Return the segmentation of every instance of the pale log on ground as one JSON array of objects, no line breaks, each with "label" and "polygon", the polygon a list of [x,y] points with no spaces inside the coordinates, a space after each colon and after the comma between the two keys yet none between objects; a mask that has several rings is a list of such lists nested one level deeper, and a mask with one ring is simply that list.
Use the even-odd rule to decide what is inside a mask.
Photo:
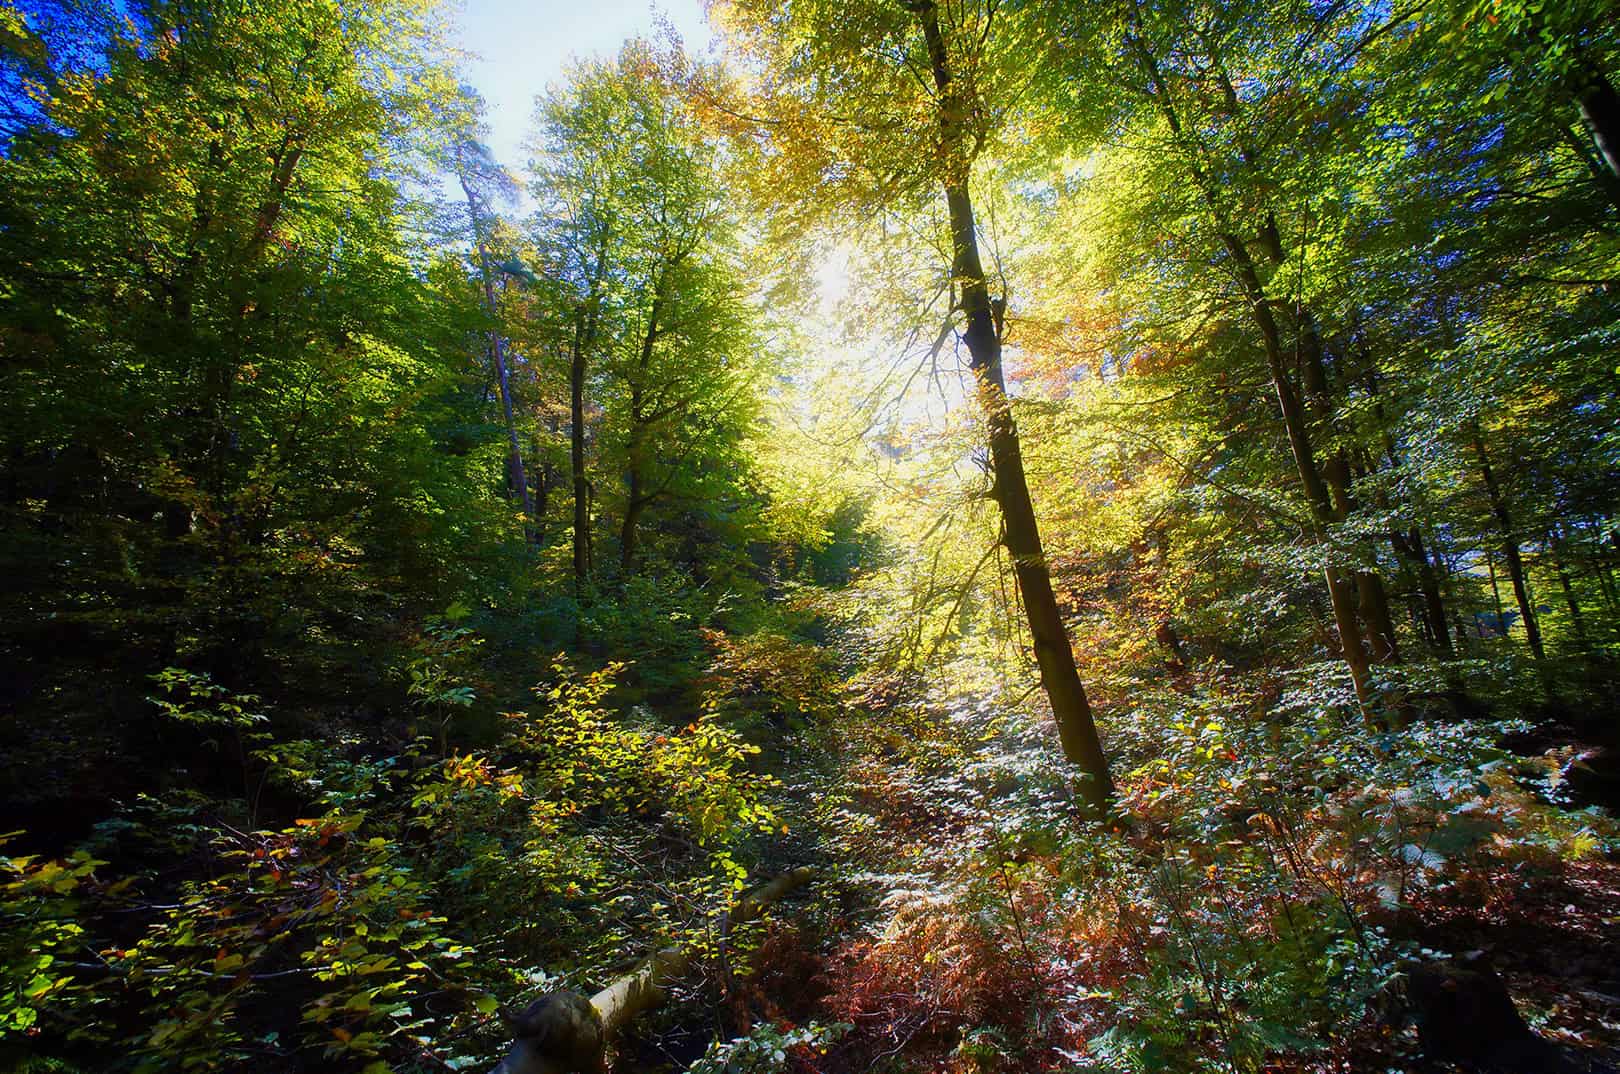
[{"label": "pale log on ground", "polygon": [[[606,1070],[606,1043],[626,1025],[664,1000],[666,985],[690,969],[696,955],[690,947],[669,947],[654,952],[631,971],[588,999],[578,993],[558,992],[541,996],[512,1021],[515,1040],[511,1051],[491,1074],[598,1074]],[[815,870],[801,866],[743,893],[719,922],[733,926],[756,918],[764,909],[812,879]]]}]

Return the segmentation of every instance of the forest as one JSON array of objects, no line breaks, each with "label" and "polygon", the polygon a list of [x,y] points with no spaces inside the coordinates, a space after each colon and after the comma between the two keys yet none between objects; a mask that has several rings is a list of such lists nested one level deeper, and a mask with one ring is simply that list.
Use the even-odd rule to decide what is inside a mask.
[{"label": "forest", "polygon": [[0,0],[0,1069],[26,1074],[289,1071],[364,1074],[1066,1074],[1615,1071],[1620,1059],[1620,28],[1605,0],[706,0],[715,42],[698,48],[649,13],[644,33],[533,84],[522,165],[499,154],[449,5],[407,0]]}]

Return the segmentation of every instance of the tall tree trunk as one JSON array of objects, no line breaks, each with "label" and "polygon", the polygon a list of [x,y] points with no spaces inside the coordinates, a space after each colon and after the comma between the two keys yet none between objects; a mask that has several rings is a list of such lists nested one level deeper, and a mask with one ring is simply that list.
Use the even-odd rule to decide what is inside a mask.
[{"label": "tall tree trunk", "polygon": [[1505,613],[1503,607],[1493,559],[1487,550],[1486,559],[1489,580],[1493,599],[1493,606],[1498,628],[1506,635],[1507,630],[1504,618]]},{"label": "tall tree trunk", "polygon": [[1447,631],[1445,608],[1436,570],[1429,556],[1419,528],[1414,525],[1406,535],[1403,543],[1415,565],[1420,589],[1429,621],[1433,624],[1436,644],[1441,654],[1448,658],[1454,655]]},{"label": "tall tree trunk", "polygon": [[1578,646],[1584,653],[1588,648],[1588,643],[1583,616],[1570,579],[1563,556],[1564,542],[1554,533],[1549,533],[1546,538],[1552,553],[1553,564],[1571,617],[1572,626]]},{"label": "tall tree trunk", "polygon": [[1501,529],[1504,557],[1517,604],[1524,622],[1529,646],[1534,656],[1539,660],[1545,656],[1539,628],[1530,601],[1520,548],[1511,520],[1511,516],[1491,467],[1480,430],[1476,424],[1471,430],[1475,450],[1492,511]]},{"label": "tall tree trunk", "polygon": [[[1319,439],[1332,441],[1336,435],[1336,405],[1325,367],[1325,349],[1313,314],[1297,302],[1294,309],[1298,356],[1305,396],[1315,411],[1314,420]],[[1378,574],[1366,570],[1354,572],[1359,615],[1365,631],[1372,663],[1399,662],[1398,644],[1385,588]],[[1334,446],[1320,468],[1329,492],[1334,522],[1345,522],[1355,510],[1350,460],[1343,446]],[[1282,266],[1286,254],[1274,216],[1268,213],[1261,234],[1261,243],[1275,267]]]},{"label": "tall tree trunk", "polygon": [[639,351],[636,373],[630,387],[630,429],[627,453],[627,503],[621,529],[620,556],[621,573],[627,578],[632,567],[637,549],[639,520],[651,499],[644,490],[645,482],[641,457],[645,447],[645,431],[643,409],[643,384],[652,359],[654,347],[659,335],[658,323],[662,305],[663,278],[654,287],[646,328]]},{"label": "tall tree trunk", "polygon": [[1023,464],[1020,440],[1005,387],[1000,340],[981,261],[968,182],[970,164],[962,150],[965,105],[954,85],[934,0],[920,0],[912,6],[922,23],[938,101],[940,127],[947,160],[943,183],[953,243],[953,277],[960,290],[960,307],[965,319],[964,338],[987,426],[995,496],[1002,514],[1003,536],[1023,600],[1042,682],[1053,711],[1065,756],[1088,776],[1082,793],[1094,809],[1104,813],[1112,802],[1114,788],[1095,723],[1051,582]]},{"label": "tall tree trunk", "polygon": [[[1285,366],[1280,332],[1254,262],[1241,238],[1236,235],[1206,170],[1190,150],[1185,155],[1190,172],[1212,216],[1237,273],[1252,318],[1258,330],[1297,471],[1311,511],[1313,536],[1322,544],[1334,519],[1334,505],[1311,446],[1308,416]],[[1354,585],[1346,572],[1328,562],[1323,569],[1341,649],[1360,707],[1370,721],[1374,712],[1369,661],[1356,608]],[[1184,139],[1182,123],[1151,53],[1135,35],[1128,40],[1149,81],[1148,95],[1158,104],[1177,143]]]},{"label": "tall tree trunk", "polygon": [[1359,570],[1355,575],[1359,615],[1365,625],[1370,657],[1374,663],[1393,663],[1399,661],[1399,650],[1386,590],[1378,574]]},{"label": "tall tree trunk", "polygon": [[585,394],[588,354],[594,343],[598,323],[602,266],[600,257],[587,299],[576,312],[573,343],[570,358],[570,462],[573,491],[573,531],[572,558],[576,601],[583,603],[587,596],[591,572],[590,487],[586,468],[585,449],[586,443]]},{"label": "tall tree trunk", "polygon": [[632,471],[627,480],[629,496],[621,528],[621,546],[620,565],[621,575],[627,579],[632,569],[638,549],[638,528],[640,519],[645,510],[646,501],[642,494],[642,479],[639,473]]},{"label": "tall tree trunk", "polygon": [[[537,430],[531,443],[531,455],[536,461],[536,476],[534,491],[536,528],[543,538],[548,510],[550,493],[554,485],[555,471],[547,458],[547,447]],[[546,430],[552,437],[558,433],[558,422],[556,416],[549,416],[546,420]]]},{"label": "tall tree trunk", "polygon": [[495,370],[508,441],[507,476],[509,494],[519,502],[523,513],[526,539],[530,544],[538,544],[539,536],[535,523],[535,510],[528,485],[516,423],[504,339],[497,326],[499,313],[493,274],[479,221],[480,213],[478,199],[464,174],[460,180],[468,205],[480,269],[483,294],[492,325],[488,335],[490,351]]},{"label": "tall tree trunk", "polygon": [[570,363],[570,461],[573,491],[573,568],[576,598],[584,600],[590,572],[589,489],[585,465],[585,434],[584,389],[586,369],[585,350],[576,344]]},{"label": "tall tree trunk", "polygon": [[[1295,323],[1296,349],[1306,397],[1314,408],[1319,440],[1331,440],[1336,434],[1335,404],[1325,370],[1325,349],[1315,317],[1303,303],[1295,302],[1292,311]],[[1359,616],[1364,627],[1372,663],[1399,662],[1398,644],[1386,590],[1380,576],[1372,571],[1358,571],[1354,574]],[[1336,445],[1319,466],[1331,498],[1336,522],[1344,522],[1355,509],[1351,489],[1351,468],[1345,448]],[[1210,64],[1221,89],[1224,109],[1235,120],[1240,118],[1241,100],[1213,41],[1206,35],[1200,34],[1210,54]],[[1257,233],[1258,243],[1275,270],[1286,262],[1286,251],[1274,212],[1266,212]],[[1239,135],[1240,160],[1251,167],[1257,165],[1258,153],[1253,145]],[[1211,190],[1205,193],[1213,209],[1215,202]],[[1251,274],[1260,282],[1251,264]]]}]

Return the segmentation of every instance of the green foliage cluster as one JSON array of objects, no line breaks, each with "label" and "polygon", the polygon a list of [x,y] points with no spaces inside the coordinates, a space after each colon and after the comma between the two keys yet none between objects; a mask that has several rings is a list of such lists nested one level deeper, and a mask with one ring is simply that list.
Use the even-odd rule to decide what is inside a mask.
[{"label": "green foliage cluster", "polygon": [[[710,719],[668,734],[625,726],[602,707],[622,664],[578,676],[558,664],[555,682],[534,689],[539,708],[501,715],[509,734],[493,747],[436,757],[426,737],[397,757],[357,761],[314,739],[256,745],[250,757],[272,791],[293,794],[314,813],[282,828],[244,830],[207,821],[205,801],[154,802],[156,817],[133,809],[101,826],[91,847],[124,863],[119,869],[85,849],[57,862],[30,855],[6,859],[6,1031],[26,1037],[66,1025],[73,1050],[118,1049],[139,1069],[218,1069],[263,1058],[385,1069],[390,1062],[470,1062],[499,1038],[489,1016],[546,965],[590,978],[639,936],[679,940],[744,883],[747,841],[776,824],[768,798],[774,781],[743,766],[755,748]],[[159,702],[200,734],[255,702],[173,669],[157,677],[187,697]],[[212,863],[208,876],[174,882],[162,862],[188,841]],[[647,848],[659,840],[682,847],[659,860]],[[638,883],[647,868],[668,880],[651,888]]]},{"label": "green foliage cluster", "polygon": [[[673,942],[711,947],[712,921],[785,838],[752,694],[766,674],[724,685],[750,658],[710,667],[718,651],[784,651],[808,669],[790,690],[805,717],[828,718],[836,678],[797,631],[809,620],[768,603],[821,545],[821,530],[774,496],[763,456],[776,353],[761,344],[769,318],[724,180],[727,158],[679,92],[682,58],[642,43],[578,72],[540,109],[534,220],[502,216],[516,185],[482,146],[481,103],[458,79],[443,11],[421,0],[302,0],[272,13],[253,3],[0,4],[0,139],[0,508],[1,810],[12,828],[1,878],[0,1065],[37,1060],[99,1070],[462,1070],[487,1065],[504,1042],[497,1009],[550,987],[598,987],[640,951]],[[568,407],[574,361],[581,405]]]}]

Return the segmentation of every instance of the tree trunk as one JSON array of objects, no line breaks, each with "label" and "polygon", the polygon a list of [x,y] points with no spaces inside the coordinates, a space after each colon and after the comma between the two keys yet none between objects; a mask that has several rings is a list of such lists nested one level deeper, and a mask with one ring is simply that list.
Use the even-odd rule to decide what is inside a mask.
[{"label": "tree trunk", "polygon": [[964,104],[954,86],[934,0],[921,0],[913,6],[922,24],[938,100],[940,129],[947,156],[943,181],[953,245],[953,274],[965,323],[963,334],[987,426],[995,496],[1002,515],[1003,535],[1023,600],[1043,686],[1053,710],[1065,756],[1086,774],[1083,797],[1097,813],[1107,812],[1115,792],[1094,719],[1051,582],[1024,469],[1019,436],[1007,396],[1001,361],[1002,350],[980,257],[968,182],[970,164],[962,150]]},{"label": "tree trunk", "polygon": [[645,434],[643,408],[643,382],[651,363],[654,347],[658,337],[658,322],[662,301],[662,277],[655,286],[647,323],[639,354],[636,375],[630,386],[630,430],[627,453],[627,502],[621,530],[620,555],[621,576],[627,578],[632,567],[637,548],[639,520],[651,498],[644,491],[645,480],[643,472],[641,455],[645,447]]},{"label": "tree trunk", "polygon": [[[531,446],[532,456],[536,461],[536,479],[534,487],[535,513],[536,527],[543,540],[549,504],[550,493],[554,484],[555,472],[547,458],[547,447],[537,430],[534,435]],[[558,422],[555,416],[546,418],[546,427],[548,435],[555,436],[558,432]]]},{"label": "tree trunk", "polygon": [[597,326],[600,282],[598,278],[592,280],[591,292],[576,313],[574,338],[570,361],[570,462],[573,491],[573,571],[576,602],[584,603],[587,595],[591,570],[590,490],[585,457],[586,430],[584,396],[588,353],[593,344]]},{"label": "tree trunk", "polygon": [[518,500],[523,513],[526,540],[531,544],[538,544],[539,536],[535,523],[535,510],[528,485],[515,418],[509,371],[504,340],[498,326],[499,313],[492,270],[479,224],[479,210],[477,198],[466,178],[462,176],[460,180],[468,204],[486,306],[492,325],[488,335],[491,356],[494,364],[508,441],[507,476],[509,494]]},{"label": "tree trunk", "polygon": [[[1298,474],[1312,513],[1312,535],[1324,543],[1334,516],[1334,507],[1311,447],[1307,414],[1285,366],[1278,326],[1252,257],[1241,238],[1236,235],[1202,164],[1188,151],[1185,162],[1215,222],[1240,281],[1253,320],[1258,330]],[[1329,563],[1323,569],[1341,649],[1359,705],[1370,721],[1374,711],[1369,662],[1355,605],[1353,585],[1343,571]],[[1183,140],[1183,127],[1152,54],[1134,34],[1128,41],[1149,81],[1147,93],[1159,106],[1177,142]]]},{"label": "tree trunk", "polygon": [[1547,537],[1549,547],[1552,552],[1553,563],[1571,618],[1571,623],[1579,649],[1584,652],[1588,649],[1588,643],[1583,616],[1570,579],[1563,557],[1563,542],[1553,533],[1549,533]]},{"label": "tree trunk", "polygon": [[[1336,408],[1325,365],[1325,349],[1312,312],[1296,303],[1295,310],[1298,356],[1305,396],[1314,408],[1318,439],[1332,440],[1336,433]],[[1388,597],[1380,577],[1372,571],[1358,571],[1354,573],[1359,616],[1365,628],[1371,663],[1393,663],[1399,660],[1398,642],[1389,610]],[[1356,509],[1352,489],[1352,471],[1347,453],[1341,445],[1333,449],[1320,468],[1330,495],[1334,522],[1345,522]],[[1285,261],[1285,252],[1274,217],[1268,213],[1261,240],[1275,267]],[[1249,269],[1258,284],[1258,275]]]},{"label": "tree trunk", "polygon": [[1493,606],[1498,628],[1502,630],[1504,637],[1507,633],[1501,597],[1493,560],[1487,550],[1486,560],[1493,601]]},{"label": "tree trunk", "polygon": [[1415,568],[1427,620],[1431,627],[1432,637],[1441,656],[1449,658],[1455,654],[1449,638],[1444,602],[1434,564],[1430,559],[1419,529],[1414,525],[1404,537],[1398,533],[1392,535],[1392,544],[1398,553],[1407,557]]},{"label": "tree trunk", "polygon": [[[1238,270],[1252,316],[1258,328],[1296,467],[1312,512],[1314,535],[1324,541],[1336,514],[1330,489],[1315,461],[1308,428],[1308,417],[1286,369],[1281,348],[1280,334],[1253,262],[1240,239],[1228,231],[1221,236]],[[1349,670],[1358,701],[1370,718],[1373,708],[1369,659],[1356,606],[1355,584],[1347,572],[1328,563],[1323,569],[1344,660]]]},{"label": "tree trunk", "polygon": [[1399,649],[1386,591],[1379,576],[1371,572],[1362,571],[1355,574],[1358,599],[1358,612],[1365,626],[1371,660],[1375,663],[1394,663],[1399,661]]},{"label": "tree trunk", "polygon": [[1539,628],[1530,602],[1520,548],[1507,507],[1491,467],[1480,430],[1476,424],[1472,428],[1473,444],[1481,470],[1481,474],[1488,493],[1491,509],[1501,529],[1504,557],[1517,604],[1524,622],[1529,646],[1534,656],[1539,660],[1545,656]]}]

